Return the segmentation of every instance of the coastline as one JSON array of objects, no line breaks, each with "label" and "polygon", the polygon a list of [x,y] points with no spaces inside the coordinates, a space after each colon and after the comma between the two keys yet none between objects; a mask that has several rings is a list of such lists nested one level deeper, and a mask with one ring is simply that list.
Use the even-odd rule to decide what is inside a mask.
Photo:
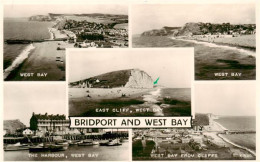
[{"label": "coastline", "polygon": [[9,76],[11,72],[17,68],[28,58],[31,53],[35,48],[36,47],[32,44],[29,44],[29,45],[25,47],[23,51],[19,54],[8,68],[4,69],[4,80]]},{"label": "coastline", "polygon": [[[235,143],[230,141],[230,140],[225,137],[220,134],[222,133],[217,133],[217,136],[223,140],[224,141],[234,146],[235,147],[242,149],[247,151],[254,156],[256,156],[256,152],[246,147],[242,146],[239,145]],[[228,129],[224,127],[224,126],[219,123],[215,121],[214,122],[224,130],[228,130]]]},{"label": "coastline", "polygon": [[254,156],[256,156],[256,152],[243,146],[241,146],[232,142],[226,138],[221,135],[222,134],[217,134],[218,138],[219,137],[224,141],[236,147],[247,151]]},{"label": "coastline", "polygon": [[193,39],[186,39],[188,38],[184,39],[182,38],[168,37],[171,39],[184,41],[191,42],[196,44],[200,44],[210,47],[220,47],[229,49],[238,51],[247,55],[251,56],[256,57],[256,48],[252,47],[245,46],[232,44],[227,43],[215,42],[211,42],[203,40]]},{"label": "coastline", "polygon": [[[45,41],[47,42],[35,43],[32,45],[35,47],[34,50],[30,51],[27,58],[23,60],[19,67],[13,69],[12,72],[11,76],[5,80],[14,81],[26,80],[31,81],[54,81],[65,80],[65,54],[64,50],[57,50],[57,47],[63,46],[63,48],[67,46],[67,43],[60,41]],[[26,76],[22,76],[22,74],[26,74]],[[45,76],[42,75],[45,74]]]},{"label": "coastline", "polygon": [[[25,48],[15,59],[9,67],[4,70],[4,80],[11,81],[20,81],[24,80],[33,81],[58,81],[65,80],[65,50],[58,50],[58,46],[61,49],[70,48],[74,45],[60,40],[54,40],[58,38],[64,39],[68,35],[63,34],[58,30],[52,27],[48,27],[48,31],[51,37],[43,42],[36,42],[32,43]],[[27,76],[23,76],[24,73]]]}]

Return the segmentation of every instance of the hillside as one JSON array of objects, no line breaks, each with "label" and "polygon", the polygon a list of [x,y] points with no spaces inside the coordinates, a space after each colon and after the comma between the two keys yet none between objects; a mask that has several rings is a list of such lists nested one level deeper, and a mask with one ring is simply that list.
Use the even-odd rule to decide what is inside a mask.
[{"label": "hillside", "polygon": [[114,71],[106,73],[92,77],[82,80],[70,83],[70,87],[79,87],[98,88],[113,88],[117,87],[136,88],[152,88],[153,86],[153,81],[151,77],[145,72],[141,70],[137,69],[127,69],[129,70],[124,70]]},{"label": "hillside", "polygon": [[177,36],[185,36],[194,35],[198,35],[202,34],[202,32],[200,28],[200,25],[202,24],[198,23],[187,23],[178,31]]},{"label": "hillside", "polygon": [[16,130],[21,129],[23,129],[27,127],[21,122],[19,122],[21,121],[17,119],[15,120],[4,120],[4,130],[7,130],[7,132],[12,134],[16,132]]},{"label": "hillside", "polygon": [[242,34],[246,35],[250,34],[254,34],[256,30],[256,25],[254,24],[235,24],[225,23],[219,24],[207,23],[197,22],[199,23],[190,22],[186,24],[182,27],[164,27],[161,29],[156,29],[148,31],[143,32],[140,36],[190,36],[194,35],[211,34],[211,35],[218,34],[226,34],[230,35],[235,34]]},{"label": "hillside", "polygon": [[205,126],[209,125],[209,119],[208,114],[204,114],[196,113],[195,116],[195,118],[193,122],[193,125],[198,126]]},{"label": "hillside", "polygon": [[156,29],[144,32],[140,35],[144,36],[163,36],[172,35],[176,35],[178,31],[180,28],[181,27],[168,27],[166,26],[161,29]]}]

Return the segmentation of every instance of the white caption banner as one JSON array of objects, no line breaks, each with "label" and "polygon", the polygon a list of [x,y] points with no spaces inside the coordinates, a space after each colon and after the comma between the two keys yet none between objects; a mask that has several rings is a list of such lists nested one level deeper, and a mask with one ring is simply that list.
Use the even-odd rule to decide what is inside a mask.
[{"label": "white caption banner", "polygon": [[70,117],[70,128],[160,128],[164,127],[171,128],[175,127],[176,128],[188,128],[192,127],[192,118],[191,116],[185,117]]}]

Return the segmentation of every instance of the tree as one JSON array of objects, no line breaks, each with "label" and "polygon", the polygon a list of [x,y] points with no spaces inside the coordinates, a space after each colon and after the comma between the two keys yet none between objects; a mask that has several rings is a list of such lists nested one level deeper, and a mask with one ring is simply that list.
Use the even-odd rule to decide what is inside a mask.
[{"label": "tree", "polygon": [[38,128],[38,122],[36,117],[33,112],[33,115],[30,120],[30,128],[32,131],[36,131]]}]

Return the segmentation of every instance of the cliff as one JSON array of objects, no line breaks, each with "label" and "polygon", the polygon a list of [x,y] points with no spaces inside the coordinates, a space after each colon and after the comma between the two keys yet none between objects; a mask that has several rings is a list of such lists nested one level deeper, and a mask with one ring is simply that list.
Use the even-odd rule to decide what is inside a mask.
[{"label": "cliff", "polygon": [[114,88],[118,87],[135,88],[153,88],[153,81],[151,77],[145,72],[141,70],[137,69],[129,69],[127,70],[123,70],[115,71],[103,74],[93,77],[89,78],[79,81],[70,83],[70,87],[79,87],[98,88]]},{"label": "cliff", "polygon": [[46,15],[35,15],[30,17],[29,16],[29,21],[52,21],[52,18],[50,16]]},{"label": "cliff", "polygon": [[141,36],[164,36],[171,35],[175,35],[177,34],[179,29],[181,28],[179,27],[168,27],[166,26],[161,29],[156,29],[148,31],[142,33]]},{"label": "cliff", "polygon": [[186,23],[178,32],[177,36],[185,36],[194,35],[198,35],[203,34],[201,31],[200,27],[200,23]]}]

